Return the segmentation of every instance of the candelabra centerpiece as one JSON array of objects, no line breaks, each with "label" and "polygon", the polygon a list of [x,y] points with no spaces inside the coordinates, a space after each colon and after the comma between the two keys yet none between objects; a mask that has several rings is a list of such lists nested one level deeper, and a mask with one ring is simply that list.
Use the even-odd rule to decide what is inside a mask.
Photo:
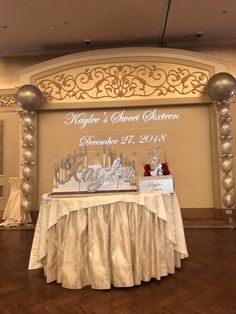
[{"label": "candelabra centerpiece", "polygon": [[127,156],[125,156],[121,153],[117,156],[116,152],[104,146],[103,148],[101,161],[97,160],[89,163],[87,147],[85,145],[82,149],[76,150],[72,153],[70,153],[54,163],[54,172],[53,176],[54,186],[53,191],[54,193],[73,192],[85,192],[108,191],[136,190],[135,177],[135,162]]}]

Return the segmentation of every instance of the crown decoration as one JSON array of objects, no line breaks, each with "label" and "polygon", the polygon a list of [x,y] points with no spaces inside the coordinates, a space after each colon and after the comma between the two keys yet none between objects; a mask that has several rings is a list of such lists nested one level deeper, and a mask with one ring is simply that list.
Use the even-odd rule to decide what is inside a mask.
[{"label": "crown decoration", "polygon": [[163,175],[162,168],[161,159],[161,155],[160,148],[158,147],[154,148],[151,148],[150,153],[150,163],[151,169],[150,174],[153,176],[158,175],[156,176],[161,176]]},{"label": "crown decoration", "polygon": [[166,161],[162,162],[161,161],[161,149],[158,147],[154,147],[156,148],[151,148],[149,151],[149,163],[145,164],[144,167],[144,176],[151,176],[155,177],[156,176],[160,177],[163,176],[170,175],[170,172],[168,164]]}]

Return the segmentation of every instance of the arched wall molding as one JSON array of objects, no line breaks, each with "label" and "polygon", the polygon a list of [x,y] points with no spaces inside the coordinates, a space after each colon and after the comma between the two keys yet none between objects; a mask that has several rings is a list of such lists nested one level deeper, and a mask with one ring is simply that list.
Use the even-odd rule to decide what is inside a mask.
[{"label": "arched wall molding", "polygon": [[45,101],[41,109],[52,109],[101,107],[101,102],[103,107],[116,106],[127,106],[127,99],[130,106],[155,105],[194,103],[205,103],[210,101],[205,92],[205,88],[208,78],[214,74],[226,69],[226,63],[212,58],[207,58],[201,54],[172,49],[150,48],[131,48],[129,49],[111,49],[82,53],[74,54],[41,63],[18,73],[20,76],[20,85],[31,83],[39,87],[45,95]]},{"label": "arched wall molding", "polygon": [[[142,106],[198,104],[208,103],[210,107],[210,115],[212,146],[213,178],[215,208],[223,209],[222,197],[223,193],[220,182],[222,176],[219,163],[219,131],[216,113],[216,109],[207,95],[205,89],[208,79],[217,72],[227,72],[227,64],[222,60],[197,53],[174,49],[152,48],[123,48],[121,49],[111,49],[80,53],[73,54],[47,61],[18,72],[20,79],[20,86],[27,84],[33,84],[39,87],[44,94],[45,100],[40,110],[77,109],[92,108],[125,107]],[[114,94],[113,88],[118,81],[119,85],[124,77],[124,67],[127,67],[128,75],[128,84],[134,77],[135,84],[139,84],[144,80],[144,90],[149,88],[149,91],[153,88],[151,92],[141,93],[135,92],[128,95],[124,93]],[[89,80],[92,88],[96,88],[90,93],[85,91],[82,97],[77,95],[80,87],[75,83],[77,75],[84,75],[84,81]],[[165,73],[164,81],[167,83],[161,86],[165,92],[160,93],[155,89],[155,85],[161,76],[158,77],[157,73],[152,73],[158,68]],[[168,82],[168,76],[175,72],[173,79],[180,82],[180,91],[176,90],[171,90],[171,86]],[[108,93],[106,83],[98,83],[99,79],[108,82],[114,81],[113,87],[110,87],[111,94]],[[62,89],[63,82],[69,76],[70,84],[65,92]],[[96,90],[97,84],[102,90],[103,96],[96,94]],[[143,71],[142,77],[137,77],[137,70]],[[98,71],[98,79],[96,75],[96,68]],[[193,77],[197,71],[197,77]],[[111,66],[113,71],[111,75]],[[57,81],[58,77],[61,81]],[[187,83],[187,87],[183,86]]]}]

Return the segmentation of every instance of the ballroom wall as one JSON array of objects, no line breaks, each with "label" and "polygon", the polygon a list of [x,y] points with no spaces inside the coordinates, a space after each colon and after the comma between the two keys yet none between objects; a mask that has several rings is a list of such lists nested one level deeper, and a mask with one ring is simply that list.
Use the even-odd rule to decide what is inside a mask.
[{"label": "ballroom wall", "polygon": [[[178,122],[169,135],[169,140],[166,145],[165,149],[169,152],[166,156],[172,171],[176,177],[176,189],[180,199],[181,208],[185,209],[183,215],[195,217],[199,209],[200,216],[204,215],[202,209],[204,209],[207,216],[211,215],[207,209],[214,207],[213,197],[211,147],[209,106],[204,104],[196,107],[192,106],[183,108],[180,106],[174,110],[179,111],[183,119]],[[40,199],[41,194],[51,189],[52,185],[51,174],[53,161],[59,158],[61,151],[56,148],[61,146],[59,141],[55,146],[56,133],[54,134],[58,126],[60,141],[63,137],[63,131],[61,127],[64,121],[65,112],[56,111],[54,115],[43,112],[39,113],[39,130],[40,134],[38,150],[39,154],[40,167],[39,171],[45,174],[39,178],[38,184],[39,184],[38,196]],[[19,79],[17,72],[27,67],[38,63],[42,61],[49,60],[56,56],[42,56],[38,57],[9,57],[0,58],[0,88],[5,89],[14,88],[19,86]],[[229,67],[228,72],[236,76],[236,47],[232,46],[228,48],[206,46],[201,48],[189,47],[189,50],[194,50],[227,60]],[[73,132],[67,136],[71,140],[65,144],[65,153],[72,149],[76,139],[76,133]],[[232,125],[233,136],[236,138],[236,111],[236,103],[231,105],[231,110],[233,118]],[[142,164],[145,160],[145,150],[140,148],[141,157],[137,165],[140,173],[142,168]],[[11,137],[19,140],[19,133],[12,129]],[[48,150],[54,144],[54,149],[51,154],[47,154]],[[233,146],[233,154],[236,155],[236,145]],[[51,138],[47,137],[48,132],[54,135]],[[18,159],[14,158],[15,163],[18,167]],[[236,159],[234,159],[234,167],[236,170]],[[11,113],[17,117],[19,113]],[[193,164],[199,167],[191,168]],[[189,173],[194,174],[189,177]],[[69,129],[65,130],[68,134]],[[174,138],[171,134],[175,134]],[[179,137],[179,141],[175,140]],[[54,139],[54,143],[50,142]]]},{"label": "ballroom wall", "polygon": [[[175,179],[175,188],[178,195],[182,208],[214,208],[212,180],[213,182],[211,151],[211,142],[209,118],[209,105],[191,105],[189,106],[167,106],[161,108],[156,112],[169,114],[177,113],[180,117],[175,120],[151,121],[145,122],[141,119],[130,124],[124,123],[100,123],[86,128],[81,129],[79,125],[71,124],[65,126],[67,111],[40,112],[39,117],[39,132],[40,136],[38,144],[38,160],[40,175],[38,177],[39,197],[44,193],[52,190],[52,174],[54,161],[58,160],[69,152],[73,152],[76,148],[80,141],[85,136],[95,136],[96,140],[112,138],[118,141],[114,148],[117,153],[121,151],[135,161],[138,176],[143,176],[143,165],[149,161],[149,151],[150,147],[161,147],[165,152],[166,157],[163,156],[163,161],[168,161],[171,171],[174,175]],[[97,159],[102,160],[102,146],[90,145],[88,148],[90,162]],[[166,134],[166,140],[159,142],[146,142],[146,138],[143,134],[153,135],[162,134]],[[125,109],[126,116],[143,116],[147,109]],[[92,110],[94,117],[103,119],[104,110]],[[107,110],[107,115],[110,119],[115,112],[122,112],[115,109]],[[126,138],[127,134],[135,134],[133,138]],[[199,129],[199,121],[201,121],[201,126]],[[131,139],[131,144],[126,142]]]}]

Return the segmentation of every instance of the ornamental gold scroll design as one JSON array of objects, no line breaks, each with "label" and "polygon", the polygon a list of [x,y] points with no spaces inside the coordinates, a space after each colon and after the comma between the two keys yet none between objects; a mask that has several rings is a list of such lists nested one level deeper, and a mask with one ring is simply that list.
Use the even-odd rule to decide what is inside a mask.
[{"label": "ornamental gold scroll design", "polygon": [[205,94],[205,89],[208,79],[208,72],[201,71],[191,68],[178,67],[166,70],[155,65],[144,65],[146,64],[132,65],[125,64],[121,65],[98,66],[91,68],[84,68],[80,71],[77,69],[76,73],[71,74],[67,72],[56,74],[48,78],[41,79],[37,81],[37,85],[44,95],[45,98],[50,101],[54,100],[59,101],[70,99],[84,100],[88,99],[117,98],[129,98],[133,96],[140,97],[147,97],[151,96],[162,97],[174,94],[184,95]]},{"label": "ornamental gold scroll design", "polygon": [[0,111],[3,110],[9,110],[16,109],[17,105],[16,104],[16,99],[14,95],[0,95]]}]

